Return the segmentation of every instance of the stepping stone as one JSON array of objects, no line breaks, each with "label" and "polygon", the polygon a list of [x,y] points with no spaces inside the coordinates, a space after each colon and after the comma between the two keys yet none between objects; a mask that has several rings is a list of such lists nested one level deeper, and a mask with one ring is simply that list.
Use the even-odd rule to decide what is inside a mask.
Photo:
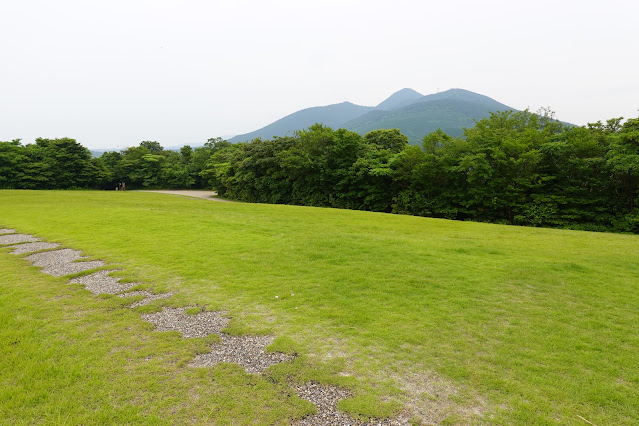
[{"label": "stepping stone", "polygon": [[349,415],[337,409],[336,404],[343,399],[352,396],[348,390],[340,388],[336,386],[326,385],[311,381],[301,385],[294,386],[295,391],[299,397],[313,403],[317,408],[317,413],[303,418],[292,424],[301,426],[332,425],[340,425],[399,426],[410,425],[409,421],[401,415],[397,418],[373,419],[365,422],[355,419]]},{"label": "stepping stone", "polygon": [[33,252],[41,250],[57,248],[61,245],[57,243],[37,242],[32,243],[27,243],[16,245],[11,253],[16,255]]},{"label": "stepping stone", "polygon": [[126,293],[120,294],[119,297],[126,297],[145,296],[145,298],[141,300],[130,305],[129,308],[133,308],[146,305],[155,300],[163,299],[171,297],[174,294],[170,292],[166,293],[159,293],[155,294],[148,291],[134,291]]},{"label": "stepping stone", "polygon": [[220,334],[222,330],[228,325],[229,319],[223,315],[223,312],[202,312],[192,315],[185,314],[186,308],[164,308],[161,312],[142,315],[143,319],[155,325],[157,331],[180,331],[185,338],[204,337],[213,334]]},{"label": "stepping stone", "polygon": [[35,237],[31,235],[19,234],[6,234],[4,235],[0,235],[0,245],[9,245],[23,243],[35,242],[40,241],[40,238]]},{"label": "stepping stone", "polygon": [[26,259],[32,262],[36,266],[42,267],[62,263],[69,263],[77,260],[82,259],[81,252],[76,250],[66,248],[58,250],[38,253],[27,256]]},{"label": "stepping stone", "polygon": [[188,364],[193,367],[208,367],[213,366],[221,362],[234,363],[238,364],[244,368],[247,373],[260,373],[270,366],[279,363],[292,360],[294,356],[279,352],[269,353],[265,352],[265,348],[273,342],[274,338],[271,336],[233,336],[221,334],[221,342],[212,345],[210,353],[198,355]]},{"label": "stepping stone", "polygon": [[362,422],[357,421],[350,416],[336,408],[337,403],[342,399],[349,397],[351,393],[344,389],[334,386],[323,385],[315,382],[309,382],[302,385],[298,385],[294,387],[296,392],[300,398],[310,401],[317,407],[317,414],[305,417],[294,424],[299,425],[361,425]]},{"label": "stepping stone", "polygon": [[1,230],[0,228],[0,235],[3,234],[9,234],[17,232],[13,229],[6,228],[2,228]]},{"label": "stepping stone", "polygon": [[41,272],[55,276],[62,276],[80,272],[104,266],[104,261],[97,261],[75,262],[75,261],[83,258],[80,251],[69,249],[58,250],[36,253],[26,257],[26,259],[32,262],[35,266],[42,267]]},{"label": "stepping stone", "polygon": [[70,284],[83,284],[87,290],[91,291],[94,295],[103,294],[116,294],[124,292],[137,285],[137,283],[118,284],[121,278],[109,276],[109,274],[114,270],[102,270],[91,274],[74,278],[69,281]]}]

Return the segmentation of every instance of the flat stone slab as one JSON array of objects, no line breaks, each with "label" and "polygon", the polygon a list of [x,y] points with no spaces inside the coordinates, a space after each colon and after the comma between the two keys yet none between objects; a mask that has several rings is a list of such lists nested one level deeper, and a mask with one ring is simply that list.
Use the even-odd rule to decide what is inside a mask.
[{"label": "flat stone slab", "polygon": [[264,349],[273,342],[274,338],[271,336],[233,336],[221,334],[221,342],[212,345],[210,353],[198,355],[188,364],[193,367],[208,367],[213,366],[221,362],[234,363],[238,364],[244,368],[247,373],[255,374],[263,372],[269,366],[292,360],[293,356],[279,352],[267,353]]},{"label": "flat stone slab", "polygon": [[11,253],[16,255],[34,252],[37,251],[56,248],[61,245],[57,243],[37,242],[27,243],[16,245]]},{"label": "flat stone slab", "polygon": [[[109,276],[109,274],[114,270],[102,270],[91,274],[74,278],[69,281],[70,284],[80,284],[84,285],[86,289],[97,295],[100,294],[116,294],[124,292],[137,285],[137,283],[132,283],[120,284],[119,282],[121,278]],[[85,263],[91,263],[89,262],[80,262],[80,264]]]},{"label": "flat stone slab", "polygon": [[58,250],[36,253],[26,257],[27,260],[31,261],[34,265],[42,268],[41,272],[55,276],[62,276],[77,273],[104,266],[104,261],[97,261],[75,262],[75,261],[83,258],[80,251],[69,249]]},{"label": "flat stone slab", "polygon": [[222,329],[228,326],[229,319],[225,317],[223,312],[202,312],[192,315],[185,314],[186,308],[164,308],[161,312],[142,315],[143,319],[151,323],[155,326],[157,331],[179,331],[185,338],[204,337],[213,334],[220,334]]},{"label": "flat stone slab", "polygon": [[170,298],[173,294],[172,292],[164,293],[159,293],[155,294],[148,291],[133,291],[128,293],[119,294],[119,297],[126,297],[145,296],[145,298],[141,300],[130,305],[129,308],[133,308],[146,305],[155,300]]},{"label": "flat stone slab", "polygon": [[10,234],[0,235],[0,245],[10,245],[15,244],[35,242],[40,241],[40,238],[35,237],[31,235],[19,234]]},{"label": "flat stone slab", "polygon": [[0,235],[5,234],[9,234],[17,232],[13,229],[5,228],[1,228],[0,231]]}]

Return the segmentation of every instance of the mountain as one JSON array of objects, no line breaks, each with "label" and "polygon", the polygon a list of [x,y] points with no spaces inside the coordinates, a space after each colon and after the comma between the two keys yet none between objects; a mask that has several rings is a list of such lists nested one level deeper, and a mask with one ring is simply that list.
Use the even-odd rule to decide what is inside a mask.
[{"label": "mountain", "polygon": [[333,128],[345,128],[363,135],[371,130],[397,128],[408,137],[411,143],[416,144],[426,135],[440,128],[452,136],[462,136],[464,127],[472,127],[475,121],[489,116],[490,112],[504,111],[513,109],[486,96],[462,89],[453,89],[425,96],[411,89],[405,88],[393,94],[375,107],[361,106],[348,102],[320,107],[307,108],[289,115],[269,125],[250,133],[239,135],[228,140],[232,142],[249,141],[258,137],[269,139],[275,136],[283,136],[308,127],[316,123],[322,123]]},{"label": "mountain", "polygon": [[393,94],[388,98],[379,104],[375,109],[387,111],[397,109],[410,104],[416,102],[421,98],[423,98],[423,95],[409,88],[405,88]]},{"label": "mountain", "polygon": [[360,116],[375,108],[372,107],[362,106],[347,102],[319,107],[315,107],[304,109],[289,115],[255,131],[233,137],[229,141],[234,142],[249,141],[256,138],[270,139],[276,136],[283,136],[291,134],[297,130],[305,129],[316,123],[322,123],[330,127],[335,128],[343,127],[344,123]]},{"label": "mountain", "polygon": [[447,91],[425,96],[406,106],[389,111],[381,111],[377,109],[345,123],[343,127],[363,135],[370,131],[378,129],[399,128],[409,139],[411,143],[419,143],[424,136],[440,128],[447,133],[454,137],[462,136],[464,128],[472,127],[475,121],[489,116],[490,112],[504,111],[514,109],[485,96],[461,89],[452,89]]}]

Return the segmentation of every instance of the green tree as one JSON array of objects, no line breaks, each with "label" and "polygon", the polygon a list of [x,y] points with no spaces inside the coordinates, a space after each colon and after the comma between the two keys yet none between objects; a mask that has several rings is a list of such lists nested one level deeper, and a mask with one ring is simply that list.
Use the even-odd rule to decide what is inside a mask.
[{"label": "green tree", "polygon": [[0,142],[0,188],[6,189],[21,188],[21,178],[22,172],[28,159],[25,148],[21,143],[21,139],[17,139],[10,142]]},{"label": "green tree", "polygon": [[380,149],[386,149],[393,153],[397,153],[403,150],[409,143],[408,137],[402,134],[399,129],[379,129],[366,133],[365,138],[367,143]]},{"label": "green tree", "polygon": [[140,147],[148,148],[149,152],[153,154],[157,154],[163,151],[164,151],[164,149],[160,144],[159,142],[153,141],[144,141],[139,144]]}]

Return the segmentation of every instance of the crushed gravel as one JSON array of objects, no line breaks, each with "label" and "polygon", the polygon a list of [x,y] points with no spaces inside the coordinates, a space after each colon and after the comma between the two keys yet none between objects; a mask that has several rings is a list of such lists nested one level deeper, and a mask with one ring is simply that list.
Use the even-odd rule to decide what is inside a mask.
[{"label": "crushed gravel", "polygon": [[9,234],[17,232],[13,229],[5,228],[0,228],[0,235],[5,234]]},{"label": "crushed gravel", "polygon": [[238,364],[244,368],[247,372],[253,374],[262,372],[267,368],[272,365],[292,360],[294,356],[278,352],[270,353],[265,353],[265,348],[273,342],[273,336],[231,336],[224,334],[220,334],[221,342],[212,345],[210,353],[197,355],[188,365],[194,367],[208,367],[213,366],[221,362],[234,363]]},{"label": "crushed gravel", "polygon": [[42,267],[60,263],[69,263],[81,259],[81,252],[76,250],[66,248],[58,250],[39,253],[33,254],[25,258],[32,262],[36,266]]},{"label": "crushed gravel", "polygon": [[337,409],[336,405],[341,400],[351,396],[350,391],[335,386],[323,385],[313,381],[300,385],[295,385],[294,388],[298,396],[313,403],[317,408],[317,413],[303,418],[294,423],[296,425],[306,426],[331,425],[341,425],[400,426],[410,425],[407,419],[400,417],[393,419],[375,419],[365,422],[355,419],[349,415]]},{"label": "crushed gravel", "polygon": [[143,319],[155,325],[157,331],[180,331],[185,338],[204,337],[213,334],[220,334],[222,329],[228,326],[229,319],[225,317],[223,312],[202,312],[192,315],[185,314],[186,308],[164,308],[161,312],[142,315]]},{"label": "crushed gravel", "polygon": [[114,270],[102,270],[97,272],[87,275],[74,278],[69,281],[70,284],[83,284],[85,288],[95,294],[116,294],[124,292],[137,285],[137,283],[132,283],[120,284],[119,282],[121,278],[109,276],[109,274]]},{"label": "crushed gravel", "polygon": [[104,262],[98,261],[74,262],[77,260],[82,259],[81,252],[70,249],[62,249],[58,250],[36,253],[26,257],[26,259],[32,262],[35,266],[42,267],[42,272],[54,276],[62,276],[84,271],[104,266]]},{"label": "crushed gravel", "polygon": [[159,293],[155,294],[148,291],[133,291],[125,293],[119,295],[119,297],[126,297],[145,296],[145,298],[141,300],[130,305],[129,308],[133,308],[146,305],[155,300],[170,298],[173,294],[172,292],[164,293]]},{"label": "crushed gravel", "polygon": [[35,242],[40,241],[40,238],[35,237],[31,235],[12,233],[14,234],[10,234],[0,235],[0,245],[7,245],[25,243]]},{"label": "crushed gravel", "polygon": [[41,250],[57,248],[61,245],[57,243],[39,242],[34,242],[32,243],[27,243],[16,245],[11,253],[16,255],[33,252]]},{"label": "crushed gravel", "polygon": [[347,390],[332,386],[324,385],[314,382],[309,382],[302,385],[298,385],[293,387],[300,398],[310,401],[317,407],[317,413],[306,417],[295,423],[297,425],[360,425],[363,424],[345,413],[340,411],[336,408],[336,404],[342,399],[349,397],[352,394]]}]

